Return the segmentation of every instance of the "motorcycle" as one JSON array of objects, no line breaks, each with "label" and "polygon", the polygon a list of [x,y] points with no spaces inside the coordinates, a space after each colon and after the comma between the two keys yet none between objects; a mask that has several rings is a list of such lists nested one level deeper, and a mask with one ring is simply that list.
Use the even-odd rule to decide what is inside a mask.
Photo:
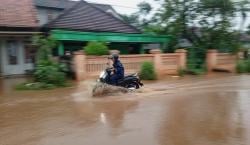
[{"label": "motorcycle", "polygon": [[[129,75],[128,75],[123,78],[124,79],[118,80],[118,81],[116,85],[117,86],[123,87],[128,89],[133,90],[138,89],[143,86],[143,83],[141,83],[140,79],[137,73]],[[106,68],[105,70],[101,72],[99,77],[98,82],[109,84],[110,84],[110,79],[113,68]]]}]

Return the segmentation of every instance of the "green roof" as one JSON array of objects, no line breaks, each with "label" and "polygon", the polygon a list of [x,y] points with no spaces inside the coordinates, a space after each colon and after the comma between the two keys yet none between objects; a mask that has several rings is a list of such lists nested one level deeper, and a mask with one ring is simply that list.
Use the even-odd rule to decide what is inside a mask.
[{"label": "green roof", "polygon": [[115,42],[132,42],[151,43],[167,43],[170,41],[171,37],[172,36],[166,35],[158,35],[140,34],[136,34],[118,33],[98,32],[81,32],[77,31],[59,30],[52,30],[51,32],[52,38],[53,36],[56,40],[69,41],[96,41]]}]

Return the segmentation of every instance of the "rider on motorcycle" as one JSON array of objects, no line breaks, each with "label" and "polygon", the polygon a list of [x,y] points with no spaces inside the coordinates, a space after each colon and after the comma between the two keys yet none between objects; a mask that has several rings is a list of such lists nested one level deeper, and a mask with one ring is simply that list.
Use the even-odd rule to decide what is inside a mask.
[{"label": "rider on motorcycle", "polygon": [[112,85],[116,85],[118,81],[119,80],[124,78],[124,69],[123,65],[119,59],[119,55],[117,54],[112,54],[110,58],[112,60],[113,64],[113,73],[110,78],[110,82]]}]

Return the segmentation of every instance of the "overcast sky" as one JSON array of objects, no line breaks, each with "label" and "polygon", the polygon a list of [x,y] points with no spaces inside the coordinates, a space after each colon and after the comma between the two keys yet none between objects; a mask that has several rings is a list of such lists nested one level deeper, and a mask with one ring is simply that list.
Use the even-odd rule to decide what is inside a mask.
[{"label": "overcast sky", "polygon": [[115,9],[118,13],[125,14],[130,14],[137,11],[135,10],[138,10],[137,5],[138,4],[141,2],[145,1],[146,2],[150,3],[153,8],[155,9],[159,7],[159,6],[158,2],[156,2],[153,0],[100,0],[102,1],[98,0],[87,0],[85,1],[96,3],[100,3],[112,5],[113,9],[114,7]]}]

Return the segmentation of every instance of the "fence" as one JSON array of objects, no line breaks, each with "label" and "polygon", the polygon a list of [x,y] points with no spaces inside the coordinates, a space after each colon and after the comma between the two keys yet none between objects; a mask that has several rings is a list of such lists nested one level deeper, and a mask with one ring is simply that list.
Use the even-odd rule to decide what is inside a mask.
[{"label": "fence", "polygon": [[[151,54],[129,55],[120,55],[120,58],[125,68],[125,72],[126,74],[131,73],[135,73],[140,71],[140,68],[143,62],[148,61],[153,63],[155,67],[158,76],[160,76],[166,74],[176,74],[178,73],[178,69],[184,69],[186,66],[186,51],[184,50],[177,50],[176,53],[165,54],[161,54],[159,50],[153,50]],[[107,56],[87,56],[82,52],[76,52],[74,55],[74,66],[76,78],[79,81],[83,80],[89,77],[98,76],[99,73],[107,67],[107,63],[108,61]]]},{"label": "fence", "polygon": [[[140,68],[142,63],[146,61],[153,62],[154,58],[155,57],[151,54],[147,55],[121,55],[120,58],[125,68],[127,74],[128,73],[134,73],[138,72]],[[100,71],[104,70],[107,66],[108,59],[106,58],[109,56],[87,56],[86,59],[86,71],[89,76],[97,76],[100,72]]]},{"label": "fence", "polygon": [[207,53],[207,58],[206,60],[207,64],[207,68],[209,72],[216,70],[219,70],[231,72],[235,72],[236,65],[237,61],[237,56],[229,53],[218,53],[218,51],[214,50],[209,50]]},{"label": "fence", "polygon": [[179,67],[178,62],[179,64],[180,55],[175,53],[176,54],[163,54],[161,55],[162,63],[162,70],[163,68],[162,72],[166,74],[176,74],[178,71]]}]

